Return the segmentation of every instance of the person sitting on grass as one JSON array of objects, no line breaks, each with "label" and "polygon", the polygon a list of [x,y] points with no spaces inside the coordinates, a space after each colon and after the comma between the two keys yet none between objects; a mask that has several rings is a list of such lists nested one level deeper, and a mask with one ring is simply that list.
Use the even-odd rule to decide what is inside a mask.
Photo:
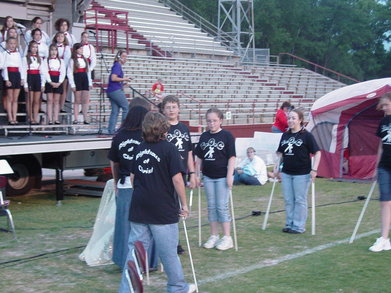
[{"label": "person sitting on grass", "polygon": [[252,146],[247,149],[247,158],[245,158],[235,170],[234,175],[234,185],[244,184],[247,185],[264,185],[268,179],[266,166],[263,160],[259,157],[255,155],[255,150]]},{"label": "person sitting on grass", "polygon": [[190,293],[196,290],[195,285],[186,283],[181,263],[177,255],[177,245],[179,240],[178,223],[180,217],[186,218],[189,214],[186,198],[183,177],[183,170],[179,153],[176,147],[165,139],[170,126],[166,118],[160,113],[148,112],[142,124],[143,141],[136,150],[131,173],[131,181],[134,189],[130,209],[130,215],[131,227],[129,237],[129,252],[122,276],[119,293],[130,292],[126,276],[127,261],[132,259],[132,252],[135,241],[141,241],[147,251],[153,237],[155,242],[158,255],[163,265],[168,279],[167,286],[167,292]]}]

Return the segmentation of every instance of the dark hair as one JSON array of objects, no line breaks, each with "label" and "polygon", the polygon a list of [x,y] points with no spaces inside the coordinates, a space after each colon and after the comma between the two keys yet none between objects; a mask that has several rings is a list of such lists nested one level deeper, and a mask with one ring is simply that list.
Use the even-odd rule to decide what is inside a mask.
[{"label": "dark hair", "polygon": [[64,37],[64,42],[62,43],[66,46],[69,46],[69,44],[68,40],[65,36],[63,32],[57,32],[54,36],[52,42],[53,44],[57,44],[57,39],[58,35],[62,34]]},{"label": "dark hair", "polygon": [[86,35],[84,34],[88,35],[88,32],[87,31],[83,31],[81,34],[81,37],[83,37],[83,35]]},{"label": "dark hair", "polygon": [[144,120],[142,124],[143,138],[146,142],[152,143],[156,143],[160,141],[161,140],[165,139],[165,135],[168,131],[170,126],[166,117],[160,113],[156,112],[148,112],[145,116]]},{"label": "dark hair", "polygon": [[256,152],[254,148],[252,147],[248,147],[246,151],[249,151],[250,150],[254,152],[255,153]]},{"label": "dark hair", "polygon": [[208,109],[205,116],[207,119],[207,115],[211,113],[213,113],[217,114],[218,118],[222,120],[223,120],[224,116],[222,111],[217,108],[213,107],[209,109]]},{"label": "dark hair", "polygon": [[[27,55],[26,56],[28,65],[30,65],[32,63],[31,56],[32,56],[31,49],[34,44],[38,45],[39,44],[35,41],[33,40],[29,42],[28,47]],[[41,64],[41,59],[37,51],[37,57],[36,57],[39,64]]]},{"label": "dark hair", "polygon": [[178,107],[180,106],[179,99],[178,97],[171,95],[169,95],[165,97],[164,98],[162,102],[161,108],[164,110],[165,105],[168,103],[175,103],[179,106]]},{"label": "dark hair", "polygon": [[57,53],[56,58],[59,59],[58,53],[58,49],[56,45],[55,44],[51,44],[49,47],[48,52],[49,50],[49,54],[47,59],[48,63],[50,58],[50,53],[51,49],[54,49],[52,48],[56,49]]},{"label": "dark hair", "polygon": [[114,62],[118,62],[119,61],[122,54],[125,53],[126,53],[126,51],[121,49],[122,50],[119,50],[115,56],[114,61]]},{"label": "dark hair", "polygon": [[292,106],[290,102],[287,101],[283,102],[283,103],[280,108],[281,109],[286,108],[284,107],[291,108],[292,108]]},{"label": "dark hair", "polygon": [[12,18],[13,20],[13,17],[11,16],[6,16],[4,20],[3,26],[1,30],[2,35],[4,36],[6,31],[9,29],[9,27],[8,29],[6,25],[8,20],[8,19]]},{"label": "dark hair", "polygon": [[134,130],[138,130],[142,128],[142,123],[146,114],[149,113],[147,109],[141,106],[134,106],[129,110],[125,119],[122,123],[120,129]]},{"label": "dark hair", "polygon": [[68,19],[63,18],[59,18],[55,23],[55,25],[54,25],[56,30],[59,32],[60,30],[61,25],[62,25],[65,21],[68,27],[68,31],[70,28],[70,23]]},{"label": "dark hair", "polygon": [[39,31],[41,34],[42,37],[42,31],[38,28],[34,29],[31,31],[31,37],[33,40],[35,33]]},{"label": "dark hair", "polygon": [[[75,43],[73,46],[73,51],[72,49],[71,57],[73,60],[74,64],[73,69],[75,73],[80,67],[80,65],[78,61],[78,56],[77,50],[84,46],[80,43]],[[88,70],[88,60],[82,54],[82,58],[83,58],[86,65],[86,70]]]},{"label": "dark hair", "polygon": [[39,20],[42,20],[40,21],[44,22],[42,18],[40,17],[34,17],[31,22],[34,24],[35,23]]},{"label": "dark hair", "polygon": [[9,32],[10,30],[14,30],[17,36],[17,37],[13,37],[16,38],[18,41],[18,38],[17,29],[14,27],[12,27],[8,29],[7,32],[7,39],[11,37],[9,37]]},{"label": "dark hair", "polygon": [[7,45],[9,41],[12,40],[16,40],[17,44],[18,47],[18,39],[14,37],[8,37],[6,41]]}]

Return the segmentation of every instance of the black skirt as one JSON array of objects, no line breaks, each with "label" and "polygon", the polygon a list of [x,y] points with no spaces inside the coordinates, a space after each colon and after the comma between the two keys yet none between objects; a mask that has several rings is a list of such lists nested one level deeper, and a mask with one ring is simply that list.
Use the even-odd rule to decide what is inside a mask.
[{"label": "black skirt", "polygon": [[[45,88],[45,93],[62,94],[63,92],[63,85],[61,82],[61,85],[57,88],[53,88],[50,83],[46,83]],[[59,75],[50,75],[51,81],[57,83],[59,80]]]},{"label": "black skirt", "polygon": [[40,92],[41,90],[41,78],[40,74],[27,74],[28,90],[31,91],[36,92]]},{"label": "black skirt", "polygon": [[8,78],[11,83],[11,86],[6,88],[13,89],[20,89],[21,87],[21,76],[20,72],[10,71],[8,71]]},{"label": "black skirt", "polygon": [[74,78],[76,89],[76,91],[88,91],[89,89],[89,85],[87,72],[75,72],[74,74]]}]

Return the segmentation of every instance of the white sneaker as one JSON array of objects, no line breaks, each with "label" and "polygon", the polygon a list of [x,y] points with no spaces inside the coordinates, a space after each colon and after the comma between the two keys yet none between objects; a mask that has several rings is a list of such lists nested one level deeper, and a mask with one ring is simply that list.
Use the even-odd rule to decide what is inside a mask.
[{"label": "white sneaker", "polygon": [[217,244],[217,243],[219,240],[219,235],[211,235],[207,241],[207,242],[204,243],[203,247],[209,249],[214,248]]},{"label": "white sneaker", "polygon": [[377,238],[376,242],[369,248],[370,251],[375,252],[379,252],[385,250],[391,250],[391,248],[390,239],[385,239],[382,237],[378,238]]},{"label": "white sneaker", "polygon": [[189,286],[188,293],[191,293],[196,292],[196,288],[195,284],[189,284]]},{"label": "white sneaker", "polygon": [[222,237],[218,244],[216,246],[217,249],[220,250],[226,250],[234,247],[232,237],[230,236],[226,236]]}]

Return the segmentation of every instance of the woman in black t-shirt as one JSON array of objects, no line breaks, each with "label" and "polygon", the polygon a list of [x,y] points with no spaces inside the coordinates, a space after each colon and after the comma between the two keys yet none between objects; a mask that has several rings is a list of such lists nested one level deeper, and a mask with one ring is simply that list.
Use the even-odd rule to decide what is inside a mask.
[{"label": "woman in black t-shirt", "polygon": [[380,194],[381,216],[381,235],[369,249],[370,251],[377,252],[384,250],[390,250],[391,246],[389,237],[389,233],[391,221],[391,92],[382,96],[377,107],[385,112],[385,116],[380,123],[377,132],[377,136],[381,138],[381,142],[379,145],[378,158],[377,179],[379,186]]},{"label": "woman in black t-shirt", "polygon": [[[141,241],[147,250],[153,237],[155,242],[157,253],[163,264],[168,278],[167,287],[167,292],[194,292],[194,284],[190,287],[185,281],[181,264],[177,255],[178,233],[178,225],[179,217],[187,217],[189,213],[186,200],[184,183],[182,176],[183,170],[179,153],[175,146],[165,139],[169,126],[167,119],[160,113],[149,112],[142,123],[143,141],[136,150],[131,172],[131,178],[134,188],[130,210],[131,229],[129,236],[129,247],[128,260],[132,259],[132,251],[135,241]],[[123,273],[119,292],[129,292],[125,274]]]},{"label": "woman in black t-shirt", "polygon": [[108,155],[113,176],[116,193],[116,213],[114,234],[113,241],[113,255],[111,260],[121,268],[124,267],[128,251],[128,241],[130,228],[129,215],[130,204],[133,192],[132,185],[130,181],[130,173],[135,154],[135,150],[140,144],[142,140],[142,132],[141,127],[144,117],[148,111],[144,107],[136,106],[129,111],[119,131],[113,138],[110,151]]},{"label": "woman in black t-shirt", "polygon": [[[283,164],[281,177],[282,179],[282,187],[285,201],[286,217],[286,221],[285,226],[282,231],[287,233],[296,234],[305,233],[305,228],[308,208],[307,199],[307,194],[310,182],[316,178],[318,165],[319,165],[321,154],[318,146],[312,134],[306,131],[303,126],[304,118],[303,112],[295,109],[288,114],[288,122],[289,130],[282,135],[277,152],[280,161],[275,165],[274,172],[277,176],[279,169],[281,158],[283,158]],[[311,167],[311,154],[314,154],[314,159]]]},{"label": "woman in black t-shirt", "polygon": [[[223,118],[223,114],[218,108],[212,108],[207,111],[206,115],[207,125],[209,130],[203,133],[195,150],[195,153],[202,162],[203,181],[208,204],[208,219],[210,226],[211,235],[203,247],[209,249],[215,247],[220,250],[226,250],[233,247],[233,242],[230,233],[231,218],[228,205],[229,203],[229,191],[232,187],[233,183],[233,175],[236,156],[235,149],[235,140],[231,133],[221,128]],[[218,224],[221,224],[224,236],[220,239],[218,232]]]}]

